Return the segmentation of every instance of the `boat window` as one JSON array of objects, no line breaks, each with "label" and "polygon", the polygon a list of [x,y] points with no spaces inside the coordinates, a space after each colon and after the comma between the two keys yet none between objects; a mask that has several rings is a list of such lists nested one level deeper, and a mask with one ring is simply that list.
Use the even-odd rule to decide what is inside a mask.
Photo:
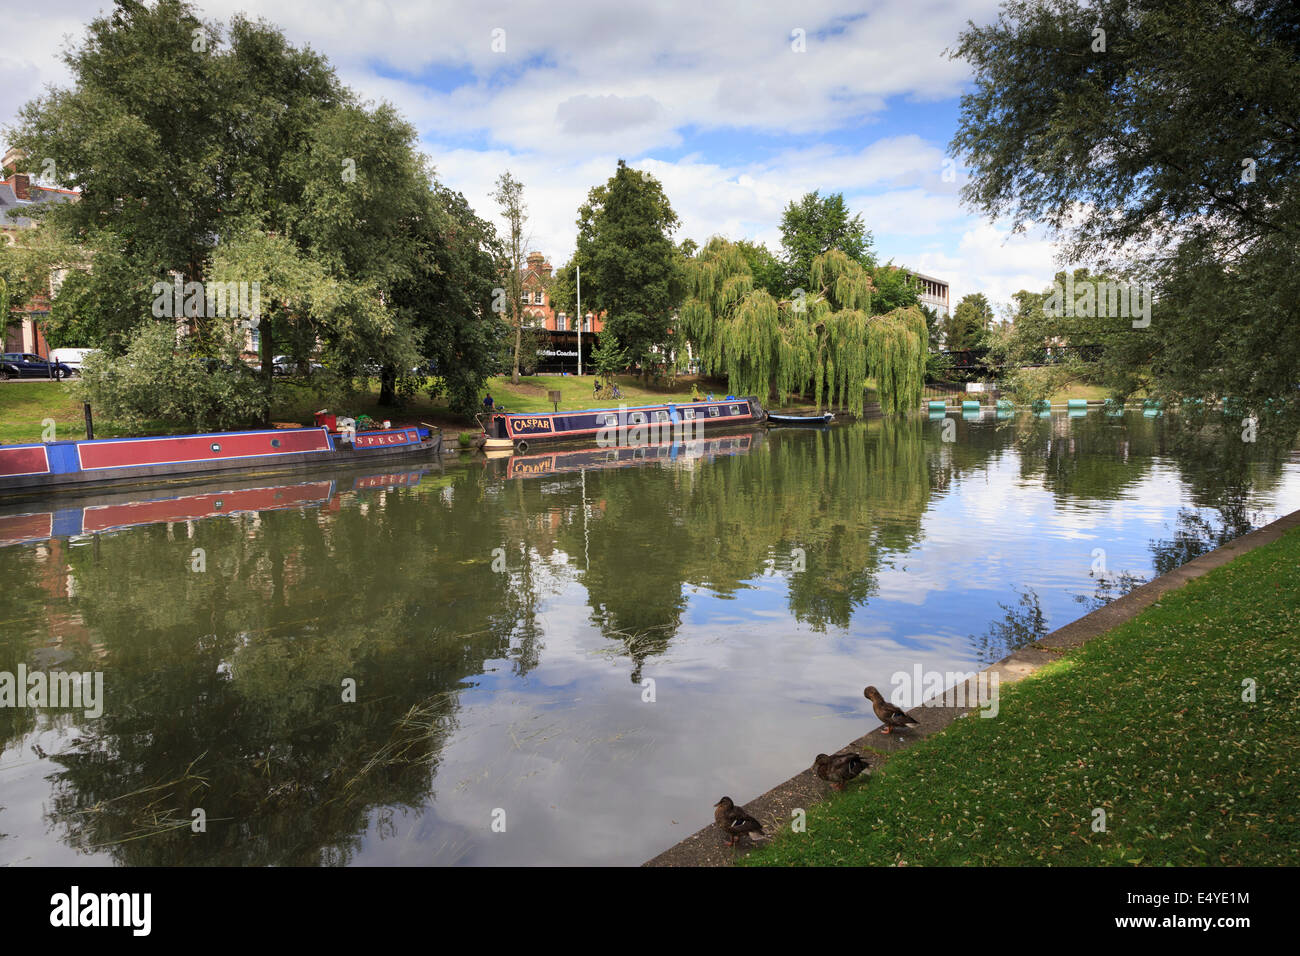
[{"label": "boat window", "polygon": [[689,408],[687,409],[683,409],[683,416],[684,420],[695,420],[695,409]]},{"label": "boat window", "polygon": [[655,420],[659,422],[666,422],[670,420],[670,417],[668,412],[664,410],[659,410],[655,412]]},{"label": "boat window", "polygon": [[277,448],[281,447],[281,440],[277,438],[271,440],[271,445],[273,448]]},{"label": "boat window", "polygon": [[603,416],[603,424],[606,426],[617,426],[617,416],[613,414],[607,414]]},{"label": "boat window", "polygon": [[728,408],[731,415],[740,415],[740,409],[738,405],[732,405]]},{"label": "boat window", "polygon": [[720,409],[716,406],[709,406],[709,413],[710,417],[718,417],[720,413]]},{"label": "boat window", "polygon": [[629,424],[634,425],[644,424],[646,421],[645,413],[641,412],[630,412],[628,415],[628,420]]},{"label": "boat window", "polygon": [[218,443],[212,443],[210,446],[212,452],[221,452],[221,445]]}]

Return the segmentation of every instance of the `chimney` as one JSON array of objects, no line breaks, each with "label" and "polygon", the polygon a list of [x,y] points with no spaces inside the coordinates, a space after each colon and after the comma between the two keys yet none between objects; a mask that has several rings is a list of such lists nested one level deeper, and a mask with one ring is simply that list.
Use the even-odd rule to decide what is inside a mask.
[{"label": "chimney", "polygon": [[7,182],[14,191],[16,198],[20,200],[30,200],[30,176],[25,173],[15,173],[8,178]]},{"label": "chimney", "polygon": [[22,164],[26,163],[26,155],[24,151],[16,147],[12,147],[4,153],[3,159],[0,159],[0,166],[16,171],[20,171],[24,168]]}]

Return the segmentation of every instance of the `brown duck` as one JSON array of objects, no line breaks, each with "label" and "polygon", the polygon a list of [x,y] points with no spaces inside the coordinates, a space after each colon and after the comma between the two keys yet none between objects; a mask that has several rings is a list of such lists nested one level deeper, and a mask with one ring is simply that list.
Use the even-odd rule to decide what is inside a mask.
[{"label": "brown duck", "polygon": [[874,714],[885,724],[880,733],[889,734],[893,728],[901,729],[919,723],[896,706],[886,701],[874,686],[867,686],[864,691],[864,696],[872,702]]},{"label": "brown duck", "polygon": [[868,761],[856,752],[831,756],[819,753],[815,760],[815,771],[818,777],[831,783],[834,789],[843,791],[845,783],[855,778],[868,768]]},{"label": "brown duck", "polygon": [[740,837],[748,833],[753,840],[755,834],[763,834],[762,824],[742,807],[737,807],[729,796],[723,796],[715,805],[715,824],[729,836],[728,846],[736,846]]}]

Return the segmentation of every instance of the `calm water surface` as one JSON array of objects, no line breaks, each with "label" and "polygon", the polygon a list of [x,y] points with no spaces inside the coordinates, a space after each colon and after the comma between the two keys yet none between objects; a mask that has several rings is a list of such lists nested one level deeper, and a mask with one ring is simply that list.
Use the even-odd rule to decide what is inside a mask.
[{"label": "calm water surface", "polygon": [[[974,670],[1147,579],[1300,505],[1300,455],[1268,455],[1230,435],[1186,435],[1176,419],[1105,416],[958,420],[953,442],[943,442],[942,422],[921,420],[743,433],[707,443],[701,456],[667,448],[474,460],[397,474],[323,473],[175,491],[0,507],[0,670],[101,671],[106,701],[99,719],[66,709],[0,708],[0,864],[638,864],[706,823],[721,793],[746,801],[875,726],[860,690],[900,672]],[[193,808],[206,812],[207,833],[190,832]]]}]

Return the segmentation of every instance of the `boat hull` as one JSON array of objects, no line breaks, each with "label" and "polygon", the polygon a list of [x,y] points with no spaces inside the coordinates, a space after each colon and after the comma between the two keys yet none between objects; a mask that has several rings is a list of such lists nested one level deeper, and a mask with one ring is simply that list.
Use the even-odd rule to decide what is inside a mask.
[{"label": "boat hull", "polygon": [[772,425],[797,426],[816,426],[830,424],[834,417],[832,413],[816,416],[800,416],[769,414],[766,421]]},{"label": "boat hull", "polygon": [[115,484],[148,484],[234,472],[265,473],[306,469],[328,464],[349,464],[433,455],[442,451],[441,435],[415,427],[358,433],[352,442],[319,427],[125,439],[111,439],[0,446],[0,496],[36,494]]}]

